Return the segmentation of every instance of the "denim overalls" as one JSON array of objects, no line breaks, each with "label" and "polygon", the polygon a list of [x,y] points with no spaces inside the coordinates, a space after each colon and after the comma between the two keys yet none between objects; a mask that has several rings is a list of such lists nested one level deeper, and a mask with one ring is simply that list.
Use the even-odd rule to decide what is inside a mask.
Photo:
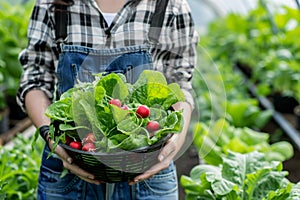
[{"label": "denim overalls", "polygon": [[[62,199],[81,200],[79,199],[94,200],[123,200],[137,199],[158,200],[178,200],[177,176],[175,168],[173,163],[166,169],[149,179],[131,186],[126,182],[96,185],[85,182],[73,174],[69,173],[61,179],[63,168],[62,161],[54,155],[47,159],[49,148],[45,146],[40,171],[38,191],[38,199],[53,199],[57,200]],[[131,46],[115,49],[95,49],[79,46],[62,45],[60,58],[57,69],[57,77],[58,81],[57,88],[59,94],[64,93],[67,89],[72,88],[77,81],[84,82],[89,82],[94,80],[93,74],[101,72],[109,73],[113,72],[125,74],[127,80],[133,83],[144,69],[152,69],[152,58],[149,52],[150,45]]]}]

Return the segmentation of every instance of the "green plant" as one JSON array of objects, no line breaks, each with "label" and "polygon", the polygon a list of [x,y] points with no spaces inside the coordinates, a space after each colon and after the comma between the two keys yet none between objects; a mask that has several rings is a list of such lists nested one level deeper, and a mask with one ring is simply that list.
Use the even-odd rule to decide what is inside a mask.
[{"label": "green plant", "polygon": [[215,21],[209,26],[209,30],[202,40],[206,40],[205,45],[214,61],[218,61],[231,62],[230,66],[238,64],[242,68],[246,68],[250,73],[250,79],[258,86],[260,94],[265,96],[280,93],[286,96],[298,98],[299,91],[295,85],[299,85],[299,66],[300,56],[299,52],[300,46],[298,34],[299,36],[300,27],[296,25],[300,23],[300,13],[298,9],[281,6],[277,8],[270,0],[267,7],[273,7],[272,12],[267,8],[265,1],[259,1],[258,6],[245,15],[231,14]]},{"label": "green plant", "polygon": [[[27,28],[29,20],[33,5],[33,1],[29,1],[25,4],[10,4],[5,1],[1,1],[0,6],[0,70],[0,86],[3,86],[4,91],[0,93],[4,95],[4,99],[6,95],[14,97],[19,86],[19,81],[22,70],[21,64],[19,63],[18,56],[22,49],[24,49],[27,45]],[[0,102],[1,106],[5,103]]]},{"label": "green plant", "polygon": [[222,158],[230,152],[247,153],[255,151],[258,151],[265,154],[266,159],[270,161],[275,160],[280,161],[284,161],[289,159],[294,155],[293,146],[289,142],[283,141],[276,142],[272,144],[269,144],[269,134],[253,130],[247,127],[241,128],[237,128],[230,124],[224,119],[220,119],[215,122],[211,123],[209,127],[204,123],[196,123],[194,127],[194,144],[198,151],[199,157],[204,160],[207,164],[217,165],[221,164]]},{"label": "green plant", "polygon": [[227,101],[226,112],[227,113],[226,118],[233,126],[238,127],[251,127],[256,129],[260,129],[264,127],[269,121],[273,115],[273,111],[269,110],[262,110],[260,109],[258,100],[253,98],[247,98],[249,99],[237,100]]},{"label": "green plant", "polygon": [[[216,120],[220,118],[225,118],[236,127],[249,127],[257,129],[263,128],[270,120],[273,114],[271,110],[262,110],[257,99],[250,97],[248,87],[244,79],[240,74],[235,72],[231,65],[224,60],[220,61],[216,61],[214,66],[210,61],[205,65],[213,65],[210,67],[203,69],[199,67],[200,73],[194,73],[193,84],[197,97],[198,108],[201,113],[200,117],[201,117],[200,121],[205,122],[212,120]],[[201,56],[201,60],[205,60],[206,57],[199,50],[199,56]]]},{"label": "green plant", "polygon": [[21,135],[17,135],[17,137],[12,140],[15,146],[0,146],[0,199],[22,199],[31,200],[36,199],[36,196],[38,180],[39,168],[41,160],[41,154],[43,149],[44,143],[42,139],[39,139],[34,148],[34,151],[31,147],[32,138],[26,138]]},{"label": "green plant", "polygon": [[207,164],[198,165],[193,168],[190,173],[190,176],[181,176],[180,182],[186,193],[186,200],[222,200],[226,199],[235,200],[295,200],[300,198],[300,183],[295,184],[286,179],[288,172],[282,170],[282,162],[269,161],[265,160],[265,155],[262,153],[254,152],[243,154],[229,152],[228,155],[222,157],[222,164],[218,166],[215,166]]}]

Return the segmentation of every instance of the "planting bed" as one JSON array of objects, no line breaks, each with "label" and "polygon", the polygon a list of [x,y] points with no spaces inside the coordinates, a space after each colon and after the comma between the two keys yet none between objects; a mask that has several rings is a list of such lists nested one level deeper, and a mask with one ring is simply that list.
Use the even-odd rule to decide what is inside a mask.
[{"label": "planting bed", "polygon": [[287,141],[293,144],[294,150],[294,156],[290,159],[284,162],[283,162],[284,170],[289,171],[288,179],[295,183],[300,181],[300,173],[299,169],[300,165],[300,130],[297,129],[297,121],[295,116],[293,113],[289,112],[282,113],[275,110],[273,105],[272,98],[267,98],[258,96],[257,92],[256,87],[247,80],[247,74],[243,73],[236,68],[234,69],[244,77],[249,89],[250,93],[259,100],[260,106],[264,109],[270,109],[274,110],[273,118],[269,122],[262,130],[263,131],[270,134],[273,140],[282,141]]},{"label": "planting bed", "polygon": [[[300,181],[300,173],[299,169],[300,165],[300,152],[298,148],[294,145],[294,156],[290,159],[284,162],[283,161],[284,169],[285,170],[289,172],[288,178],[290,181],[295,183]],[[279,140],[285,140],[290,142],[293,144],[294,144],[289,137],[285,134],[280,134],[280,132],[278,132],[281,128],[276,122],[275,120],[271,120],[263,129],[263,131],[270,133],[272,138],[275,140],[281,139]],[[293,121],[290,116],[291,115],[286,115],[288,120],[289,118],[291,123]]]}]

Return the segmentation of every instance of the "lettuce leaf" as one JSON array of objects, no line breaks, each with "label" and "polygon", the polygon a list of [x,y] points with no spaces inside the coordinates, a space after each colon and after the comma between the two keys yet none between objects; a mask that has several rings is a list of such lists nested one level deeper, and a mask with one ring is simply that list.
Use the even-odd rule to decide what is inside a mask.
[{"label": "lettuce leaf", "polygon": [[69,122],[73,121],[72,104],[72,99],[70,98],[65,98],[63,99],[55,102],[51,104],[50,104],[45,113],[45,115],[53,120],[55,120],[65,122]]},{"label": "lettuce leaf", "polygon": [[300,195],[299,184],[294,185],[285,178],[289,172],[282,171],[282,162],[271,162],[266,160],[264,153],[255,152],[244,154],[229,152],[229,154],[223,157],[223,162],[220,166],[216,166],[205,164],[198,165],[193,168],[190,173],[190,177],[184,176],[181,177],[181,184],[185,190],[186,194],[190,194],[198,199],[202,199],[202,196],[206,197],[212,195],[210,199],[214,199],[218,200],[224,199],[241,200],[239,199],[250,200],[257,199],[261,200],[266,199],[295,199]]},{"label": "lettuce leaf", "polygon": [[105,88],[106,94],[112,98],[119,98],[117,99],[123,100],[127,97],[129,93],[127,85],[124,81],[120,76],[120,75],[113,73],[110,74],[103,77],[102,77],[96,85],[96,87],[99,86],[103,86],[101,87]]},{"label": "lettuce leaf", "polygon": [[132,150],[149,145],[148,141],[149,141],[147,134],[147,132],[144,128],[140,127],[136,129],[127,137],[127,138],[121,141],[118,145],[112,146],[109,148],[113,150],[114,149]]},{"label": "lettuce leaf", "polygon": [[130,101],[135,102],[146,105],[149,107],[159,107],[164,110],[169,109],[174,103],[185,100],[185,97],[178,84],[174,83],[168,85],[166,80],[164,76],[161,72],[148,70],[144,70],[141,74],[137,81],[133,85],[133,89],[130,95]]}]

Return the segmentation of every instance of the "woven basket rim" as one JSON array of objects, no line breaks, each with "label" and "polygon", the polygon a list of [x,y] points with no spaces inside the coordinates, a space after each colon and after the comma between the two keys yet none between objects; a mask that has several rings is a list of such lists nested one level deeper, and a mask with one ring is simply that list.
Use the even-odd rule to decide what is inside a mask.
[{"label": "woven basket rim", "polygon": [[170,139],[173,134],[174,133],[170,134],[169,134],[165,137],[156,143],[155,144],[131,150],[123,150],[116,152],[97,152],[85,151],[77,149],[75,149],[66,144],[60,142],[60,144],[59,145],[68,150],[71,151],[81,154],[97,156],[104,156],[121,155],[131,153],[143,153],[147,152],[152,149],[156,149],[157,147],[164,146],[167,141],[168,140]]}]

